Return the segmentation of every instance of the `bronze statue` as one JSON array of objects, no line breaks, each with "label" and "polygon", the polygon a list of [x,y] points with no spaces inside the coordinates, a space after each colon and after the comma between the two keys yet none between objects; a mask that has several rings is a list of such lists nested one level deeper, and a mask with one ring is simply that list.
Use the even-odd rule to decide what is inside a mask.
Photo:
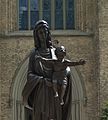
[{"label": "bronze statue", "polygon": [[49,64],[53,69],[52,81],[53,87],[55,93],[55,97],[59,97],[60,95],[60,104],[63,105],[64,103],[63,98],[65,94],[65,92],[67,85],[67,77],[65,72],[67,67],[69,66],[84,65],[85,63],[85,61],[81,59],[80,61],[76,62],[74,62],[63,58],[66,56],[66,50],[64,46],[59,46],[61,47],[57,47],[55,50],[55,54],[57,58],[58,59],[47,59],[40,56],[35,56],[37,61],[38,60],[39,60],[45,64]]},{"label": "bronze statue", "polygon": [[67,68],[65,71],[66,79],[66,89],[64,95],[63,94],[64,105],[60,105],[61,101],[59,98],[60,97],[54,97],[54,90],[52,89],[53,85],[52,86],[53,68],[49,65],[51,64],[46,64],[40,60],[36,60],[35,57],[38,56],[45,57],[43,58],[50,59],[56,59],[55,50],[56,49],[52,46],[51,37],[48,24],[46,21],[42,20],[41,20],[36,23],[33,33],[34,35],[34,41],[35,47],[32,51],[30,55],[28,69],[27,77],[27,81],[22,93],[24,105],[27,106],[33,110],[33,120],[72,120],[71,114],[72,100],[72,82],[70,74],[70,72]]}]

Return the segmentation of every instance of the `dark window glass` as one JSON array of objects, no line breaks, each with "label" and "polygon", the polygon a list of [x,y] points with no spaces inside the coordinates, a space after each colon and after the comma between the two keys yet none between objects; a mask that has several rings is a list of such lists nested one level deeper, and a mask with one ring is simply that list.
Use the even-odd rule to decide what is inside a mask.
[{"label": "dark window glass", "polygon": [[19,0],[19,29],[22,30],[27,30],[28,28],[28,5],[27,0]]},{"label": "dark window glass", "polygon": [[51,27],[51,0],[43,0],[43,19],[48,22],[50,27]]},{"label": "dark window glass", "polygon": [[[24,30],[33,29],[35,24],[39,19],[39,10],[40,12],[39,8],[40,4],[39,6],[40,1],[38,0],[19,0],[19,30]],[[55,14],[52,16],[54,16],[53,20],[55,23],[54,29],[63,29],[63,21],[64,23],[63,14],[63,0],[55,0],[54,7],[55,5],[55,8],[54,13],[51,13],[52,10],[51,5],[51,0],[42,0],[42,19],[46,20],[49,24],[49,25],[51,29],[51,14]],[[74,29],[74,0],[65,0],[66,4],[66,9],[65,9],[66,14],[64,14],[66,18],[65,17],[66,22],[65,20],[66,24],[65,22],[66,29]]]},{"label": "dark window glass", "polygon": [[63,29],[63,0],[55,0],[55,29]]},{"label": "dark window glass", "polygon": [[30,19],[31,25],[31,29],[33,29],[36,22],[37,21],[39,20],[39,7],[38,0],[29,0],[31,1],[30,6]]},{"label": "dark window glass", "polygon": [[74,0],[67,0],[66,3],[66,29],[74,29]]}]

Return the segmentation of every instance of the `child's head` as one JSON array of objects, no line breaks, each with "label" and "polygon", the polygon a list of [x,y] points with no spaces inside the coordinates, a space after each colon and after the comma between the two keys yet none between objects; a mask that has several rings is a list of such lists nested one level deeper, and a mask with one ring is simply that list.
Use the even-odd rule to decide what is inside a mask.
[{"label": "child's head", "polygon": [[60,57],[64,58],[66,55],[66,50],[64,46],[59,46],[61,47],[57,47],[55,51],[55,56],[56,54],[57,58]]}]

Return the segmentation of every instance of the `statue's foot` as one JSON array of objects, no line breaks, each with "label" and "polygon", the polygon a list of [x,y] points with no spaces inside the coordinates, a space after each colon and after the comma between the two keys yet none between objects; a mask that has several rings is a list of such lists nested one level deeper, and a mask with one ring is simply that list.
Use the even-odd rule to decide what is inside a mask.
[{"label": "statue's foot", "polygon": [[57,91],[54,97],[58,97],[58,94]]},{"label": "statue's foot", "polygon": [[62,98],[60,105],[64,105],[64,102]]}]

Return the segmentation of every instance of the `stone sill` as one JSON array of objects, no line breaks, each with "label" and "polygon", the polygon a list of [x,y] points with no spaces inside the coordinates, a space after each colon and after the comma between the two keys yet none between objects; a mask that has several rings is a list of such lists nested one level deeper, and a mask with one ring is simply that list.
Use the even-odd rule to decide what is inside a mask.
[{"label": "stone sill", "polygon": [[[51,35],[54,36],[91,36],[95,35],[91,32],[86,32],[75,30],[53,30],[55,31],[51,30]],[[33,37],[33,31],[32,30],[30,31],[16,31],[8,33],[7,33],[4,35],[0,35],[2,37]]]}]

